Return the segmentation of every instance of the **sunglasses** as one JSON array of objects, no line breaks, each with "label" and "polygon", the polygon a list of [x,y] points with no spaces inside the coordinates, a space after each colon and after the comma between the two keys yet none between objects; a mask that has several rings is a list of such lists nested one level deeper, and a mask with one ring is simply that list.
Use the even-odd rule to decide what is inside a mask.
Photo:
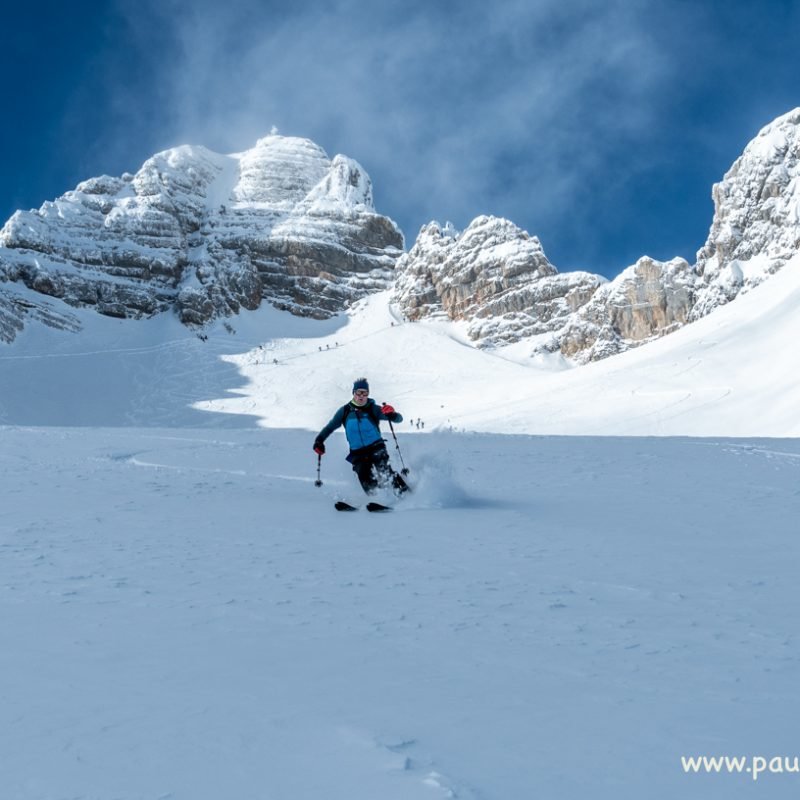
[{"label": "sunglasses", "polygon": [[360,390],[358,390],[354,392],[354,396],[360,396],[367,397],[368,395],[368,391]]}]

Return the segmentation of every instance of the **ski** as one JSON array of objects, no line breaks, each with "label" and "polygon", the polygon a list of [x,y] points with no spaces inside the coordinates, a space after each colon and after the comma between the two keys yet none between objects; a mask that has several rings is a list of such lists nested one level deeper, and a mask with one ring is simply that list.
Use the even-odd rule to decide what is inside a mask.
[{"label": "ski", "polygon": [[[392,507],[373,502],[369,502],[366,506],[367,511],[372,512],[384,512],[391,511]],[[335,508],[338,511],[356,511],[360,508],[343,501],[336,501]]]}]

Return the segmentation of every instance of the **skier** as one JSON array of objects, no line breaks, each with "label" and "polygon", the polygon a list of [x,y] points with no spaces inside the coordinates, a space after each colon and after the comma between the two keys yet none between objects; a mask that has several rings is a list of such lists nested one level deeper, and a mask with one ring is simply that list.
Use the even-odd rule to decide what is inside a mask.
[{"label": "skier", "polygon": [[398,496],[410,489],[403,478],[392,469],[384,441],[381,436],[379,425],[381,420],[399,423],[403,418],[389,403],[379,407],[369,395],[369,386],[366,378],[359,378],[353,383],[353,399],[337,410],[330,422],[321,430],[314,441],[313,450],[321,457],[325,452],[324,442],[333,431],[343,425],[350,450],[346,460],[350,462],[366,494],[372,495],[378,487],[391,486]]}]

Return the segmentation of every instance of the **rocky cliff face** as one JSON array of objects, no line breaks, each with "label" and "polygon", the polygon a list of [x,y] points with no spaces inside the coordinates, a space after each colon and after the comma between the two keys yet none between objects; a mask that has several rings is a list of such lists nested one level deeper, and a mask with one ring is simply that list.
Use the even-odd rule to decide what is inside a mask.
[{"label": "rocky cliff face", "polygon": [[374,210],[370,179],[357,162],[340,155],[330,161],[322,149],[305,139],[269,135],[245,153],[222,156],[201,147],[178,147],[150,158],[136,175],[93,178],[37,211],[17,212],[0,231],[0,340],[9,341],[33,317],[67,330],[77,324],[67,306],[89,306],[106,315],[137,318],[173,309],[187,325],[202,325],[214,318],[256,308],[264,300],[298,315],[326,318],[367,294],[393,286],[392,301],[407,319],[440,318],[462,321],[476,346],[496,347],[519,342],[529,343],[530,353],[555,352],[579,363],[605,358],[665,334],[708,313],[766,279],[800,249],[800,108],[764,127],[713,191],[715,213],[707,241],[693,266],[681,258],[662,263],[644,256],[611,281],[587,272],[559,273],[546,257],[539,240],[505,219],[479,216],[462,233],[433,222],[423,228],[410,252],[402,254],[403,238],[395,223]]},{"label": "rocky cliff face", "polygon": [[[305,139],[269,135],[246,153],[224,156],[200,147],[180,147],[160,153],[147,161],[136,175],[93,178],[38,210],[15,213],[0,232],[0,277],[9,293],[16,284],[75,306],[89,306],[106,315],[136,318],[174,309],[185,323],[201,325],[216,317],[258,307],[265,300],[297,314],[324,318],[342,310],[349,303],[390,284],[395,261],[402,252],[403,236],[392,220],[378,214],[373,207],[370,178],[354,160],[338,155],[331,162],[321,148]],[[8,342],[8,327],[0,335]]]},{"label": "rocky cliff face", "polygon": [[423,228],[413,248],[398,261],[396,282],[392,298],[408,319],[415,321],[427,316],[441,316],[454,320],[466,320],[470,337],[485,346],[507,343],[560,329],[575,310],[585,304],[605,279],[588,273],[571,273],[560,275],[546,257],[539,241],[506,219],[484,216],[475,219],[462,234],[433,222]]},{"label": "rocky cliff face", "polygon": [[675,329],[686,321],[694,299],[694,272],[682,258],[664,264],[645,257],[611,282],[600,276],[578,271],[559,274],[546,257],[539,241],[503,218],[477,217],[462,234],[433,222],[423,228],[414,247],[397,262],[398,275],[392,299],[412,322],[428,316],[466,321],[468,335],[481,347],[501,346],[530,338],[533,352],[558,352],[580,362],[601,358],[620,352],[635,342],[643,342]]},{"label": "rocky cliff face", "polygon": [[709,237],[694,266],[679,258],[663,263],[644,256],[610,282],[585,272],[558,273],[545,257],[539,241],[506,220],[479,216],[462,234],[434,222],[423,228],[413,248],[399,260],[393,301],[410,320],[437,315],[466,322],[468,334],[478,346],[491,347],[530,339],[531,352],[558,352],[579,363],[601,359],[652,340],[706,314],[764,280],[800,249],[800,109],[796,109],[763,129],[713,191],[715,211]]},{"label": "rocky cliff face", "polygon": [[678,258],[664,263],[643,256],[636,264],[626,269],[612,281],[602,285],[589,300],[574,313],[550,341],[539,345],[538,350],[557,351],[579,363],[598,360],[621,352],[671,332],[686,323],[694,302],[696,277],[693,269],[685,260]]},{"label": "rocky cliff face", "polygon": [[26,289],[10,291],[0,285],[0,341],[11,342],[30,320],[36,320],[56,329],[74,332],[80,331],[80,323],[74,315],[62,308],[54,308],[54,303],[36,293]]},{"label": "rocky cliff face", "polygon": [[755,286],[777,270],[800,249],[800,107],[778,118],[760,131],[720,182],[712,188],[715,212],[707,242],[697,255],[696,269],[699,277],[696,302],[690,319],[698,318]]}]

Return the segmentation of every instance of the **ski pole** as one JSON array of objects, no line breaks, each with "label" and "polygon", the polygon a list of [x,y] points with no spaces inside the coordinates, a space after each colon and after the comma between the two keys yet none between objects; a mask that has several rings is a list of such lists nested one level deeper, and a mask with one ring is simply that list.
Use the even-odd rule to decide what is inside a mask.
[{"label": "ski pole", "polygon": [[398,440],[395,434],[393,426],[391,420],[387,420],[389,424],[390,430],[394,439],[396,446],[397,451],[402,465],[401,474],[405,476],[409,474],[410,470],[405,466]]},{"label": "ski pole", "polygon": [[320,477],[321,463],[321,456],[319,453],[318,455],[317,474],[317,478],[315,482],[315,487],[320,487],[323,485]]}]

